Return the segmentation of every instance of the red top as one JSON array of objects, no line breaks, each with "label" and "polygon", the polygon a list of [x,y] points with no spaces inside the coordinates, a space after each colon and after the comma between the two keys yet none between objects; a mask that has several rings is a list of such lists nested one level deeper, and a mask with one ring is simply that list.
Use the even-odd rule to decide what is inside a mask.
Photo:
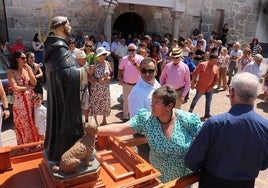
[{"label": "red top", "polygon": [[23,52],[25,52],[26,48],[24,45],[16,44],[12,46],[10,50],[11,52],[12,55],[15,51],[19,50]]},{"label": "red top", "polygon": [[217,65],[209,64],[209,63],[207,60],[206,62],[202,62],[199,64],[198,65],[192,75],[193,76],[193,80],[196,79],[197,75],[199,75],[199,79],[197,81],[196,90],[202,93],[209,92],[213,89],[213,87],[217,82],[219,78]]}]

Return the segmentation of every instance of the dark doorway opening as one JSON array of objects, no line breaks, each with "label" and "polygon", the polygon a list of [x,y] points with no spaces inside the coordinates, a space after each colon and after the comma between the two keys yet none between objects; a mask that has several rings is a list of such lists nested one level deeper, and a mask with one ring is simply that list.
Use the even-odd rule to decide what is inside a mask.
[{"label": "dark doorway opening", "polygon": [[117,33],[122,32],[123,37],[127,37],[128,34],[132,34],[132,36],[138,36],[139,34],[143,34],[145,31],[144,21],[142,18],[142,17],[135,13],[129,12],[131,13],[125,13],[119,16],[116,20],[113,27],[113,33]]}]

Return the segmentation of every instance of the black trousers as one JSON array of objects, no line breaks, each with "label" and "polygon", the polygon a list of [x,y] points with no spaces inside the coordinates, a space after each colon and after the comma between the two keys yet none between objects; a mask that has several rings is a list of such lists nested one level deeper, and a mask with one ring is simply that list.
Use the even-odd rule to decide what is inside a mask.
[{"label": "black trousers", "polygon": [[216,176],[211,173],[205,169],[201,171],[201,172],[199,180],[199,188],[254,188],[255,180],[256,179],[250,180],[227,180]]}]

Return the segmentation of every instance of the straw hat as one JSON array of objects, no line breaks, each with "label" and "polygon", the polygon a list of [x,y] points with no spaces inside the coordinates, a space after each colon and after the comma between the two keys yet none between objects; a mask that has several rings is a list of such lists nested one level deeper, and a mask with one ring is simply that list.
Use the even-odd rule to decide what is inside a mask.
[{"label": "straw hat", "polygon": [[149,35],[145,35],[144,38],[145,39],[152,40],[152,39]]},{"label": "straw hat", "polygon": [[183,57],[182,50],[179,48],[172,48],[172,50],[169,55],[171,57]]},{"label": "straw hat", "polygon": [[86,55],[84,51],[82,50],[78,50],[76,53],[76,59],[81,59],[86,58]]},{"label": "straw hat", "polygon": [[96,54],[97,58],[98,57],[102,55],[103,54],[107,54],[107,56],[111,54],[110,53],[109,51],[105,51],[107,50],[103,47],[99,47],[98,49],[97,47]]}]

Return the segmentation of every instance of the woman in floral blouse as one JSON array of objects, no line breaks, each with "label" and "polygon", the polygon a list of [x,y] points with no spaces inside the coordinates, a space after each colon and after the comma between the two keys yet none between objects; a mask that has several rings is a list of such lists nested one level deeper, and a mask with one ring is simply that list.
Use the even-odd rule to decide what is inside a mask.
[{"label": "woman in floral blouse", "polygon": [[105,126],[99,128],[97,134],[101,136],[120,136],[138,133],[144,134],[147,139],[150,149],[149,159],[151,164],[160,171],[162,175],[160,178],[163,183],[167,182],[185,175],[190,172],[184,165],[184,157],[194,137],[201,127],[201,122],[199,116],[196,114],[187,112],[177,109],[172,109],[176,103],[176,91],[170,86],[165,85],[154,91],[151,105],[152,109],[152,113],[144,109],[141,109],[138,114],[125,123],[119,124],[112,124]]}]

